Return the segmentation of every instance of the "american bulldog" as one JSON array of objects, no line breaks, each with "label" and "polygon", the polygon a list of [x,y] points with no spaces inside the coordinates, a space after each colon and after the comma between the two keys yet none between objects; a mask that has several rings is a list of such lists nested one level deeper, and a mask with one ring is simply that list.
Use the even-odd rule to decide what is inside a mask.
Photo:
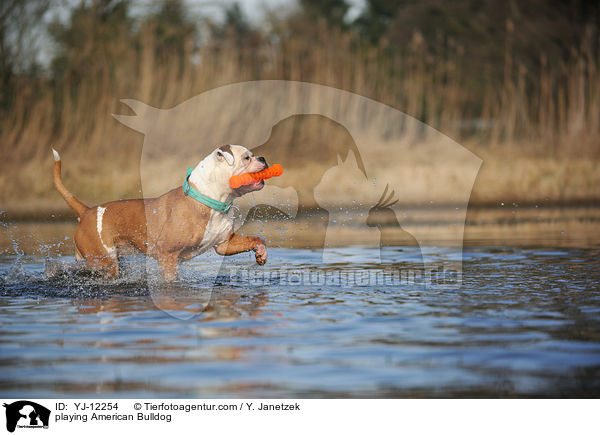
[{"label": "american bulldog", "polygon": [[53,174],[55,187],[70,207],[77,213],[79,223],[74,234],[76,259],[86,261],[87,266],[93,270],[101,272],[105,277],[114,278],[118,276],[118,248],[123,245],[129,245],[157,260],[165,280],[170,281],[177,279],[177,267],[179,262],[186,261],[212,248],[220,255],[230,255],[253,250],[258,265],[265,265],[267,258],[265,242],[257,237],[241,237],[233,233],[233,222],[227,213],[234,199],[247,193],[263,189],[264,180],[235,189],[229,187],[229,177],[246,172],[258,172],[268,167],[264,158],[255,156],[245,147],[238,145],[224,145],[212,152],[195,167],[189,169],[184,184],[156,198],[111,201],[94,207],[88,207],[67,190],[61,179],[61,160],[59,154],[53,149],[55,163]]}]

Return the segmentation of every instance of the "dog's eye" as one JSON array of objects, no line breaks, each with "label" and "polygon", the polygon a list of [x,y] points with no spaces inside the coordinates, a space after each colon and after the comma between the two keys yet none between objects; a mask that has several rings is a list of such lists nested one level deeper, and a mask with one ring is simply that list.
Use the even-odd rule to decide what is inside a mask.
[{"label": "dog's eye", "polygon": [[249,161],[250,159],[249,155],[248,157],[247,155],[245,158],[246,161]]}]

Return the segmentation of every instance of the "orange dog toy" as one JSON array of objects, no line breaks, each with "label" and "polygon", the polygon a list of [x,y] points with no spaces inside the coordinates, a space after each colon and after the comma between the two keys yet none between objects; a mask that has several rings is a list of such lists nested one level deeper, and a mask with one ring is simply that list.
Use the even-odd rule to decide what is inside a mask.
[{"label": "orange dog toy", "polygon": [[282,175],[283,171],[282,165],[275,164],[270,167],[265,169],[262,171],[254,173],[245,173],[237,175],[230,177],[229,182],[230,186],[235,189],[240,187],[244,185],[248,185],[261,180],[269,179],[269,178]]}]

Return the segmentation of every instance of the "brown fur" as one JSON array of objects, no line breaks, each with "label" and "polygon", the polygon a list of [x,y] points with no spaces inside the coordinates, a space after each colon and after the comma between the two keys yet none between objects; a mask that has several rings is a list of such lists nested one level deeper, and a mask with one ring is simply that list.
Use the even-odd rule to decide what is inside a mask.
[{"label": "brown fur", "polygon": [[[63,185],[61,177],[61,161],[57,160],[54,166],[54,182],[57,189],[71,208],[78,214],[80,222],[75,231],[75,243],[77,256],[84,259],[92,269],[101,271],[110,277],[116,277],[118,273],[117,251],[111,254],[106,248],[113,249],[125,245],[129,245],[157,260],[166,280],[176,279],[178,262],[190,259],[196,255],[195,250],[201,245],[212,209],[185,195],[181,187],[173,189],[159,197],[145,200],[141,199],[112,201],[95,207],[88,207],[72,195]],[[266,263],[266,249],[262,239],[255,237],[239,237],[232,232],[214,249],[221,255],[231,255],[250,250],[256,250],[256,261],[260,264]],[[98,206],[106,208],[102,220],[102,230],[99,236],[97,229]]]},{"label": "brown fur", "polygon": [[227,144],[228,145],[224,145],[218,148],[223,152],[227,152],[233,155],[233,153],[231,149],[231,145]]},{"label": "brown fur", "polygon": [[61,174],[61,161],[55,161],[53,172],[54,185],[58,191],[63,197],[69,206],[76,212],[79,217],[89,208],[86,205],[76,198],[67,190],[62,181]]}]

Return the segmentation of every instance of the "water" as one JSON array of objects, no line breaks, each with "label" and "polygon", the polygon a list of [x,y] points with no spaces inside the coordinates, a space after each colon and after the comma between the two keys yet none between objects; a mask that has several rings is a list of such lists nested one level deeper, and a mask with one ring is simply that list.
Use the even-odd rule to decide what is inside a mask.
[{"label": "water", "polygon": [[[341,285],[283,285],[279,282],[222,283],[214,288],[207,308],[207,289],[213,286],[202,277],[207,262],[201,258],[188,263],[173,293],[160,293],[148,285],[134,258],[126,264],[127,276],[115,284],[69,276],[45,279],[45,259],[41,255],[0,256],[0,395],[12,397],[109,396],[124,397],[594,397],[600,396],[600,250],[596,248],[499,248],[479,247],[465,250],[461,288],[428,288],[415,284],[397,286]],[[370,254],[366,249],[342,248],[337,252],[349,262],[318,266],[318,252],[298,249],[271,249],[268,265],[262,270],[272,272],[287,268],[297,271],[334,270],[356,271],[382,268],[354,261]],[[446,254],[441,248],[431,251],[424,260],[434,264]],[[389,248],[410,261],[418,256],[408,248]],[[251,264],[250,255],[236,256],[233,267]],[[59,261],[72,261],[72,257],[60,257]]]}]

